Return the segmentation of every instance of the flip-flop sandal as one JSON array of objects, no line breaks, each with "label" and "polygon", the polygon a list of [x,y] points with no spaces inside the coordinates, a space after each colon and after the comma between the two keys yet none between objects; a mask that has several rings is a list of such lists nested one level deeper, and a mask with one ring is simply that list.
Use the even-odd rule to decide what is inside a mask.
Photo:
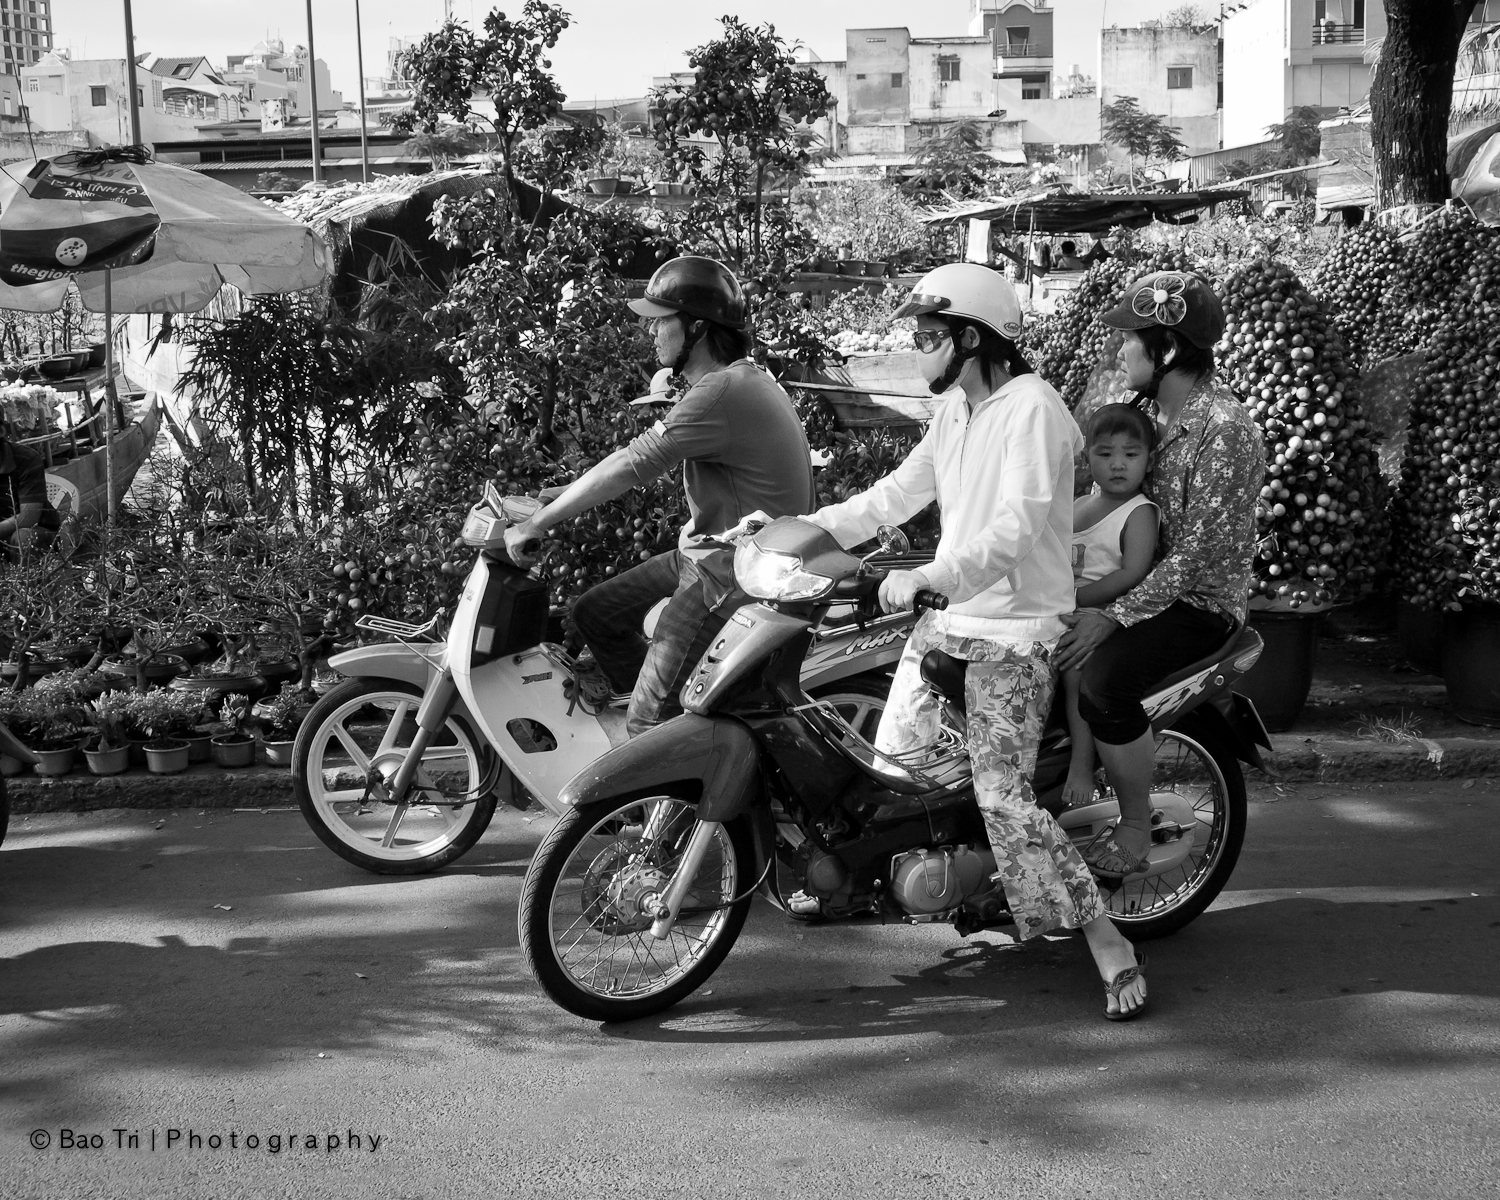
[{"label": "flip-flop sandal", "polygon": [[1114,839],[1115,826],[1111,826],[1104,829],[1082,848],[1082,856],[1087,866],[1098,875],[1121,879],[1144,870],[1150,865],[1149,852],[1145,855],[1137,856],[1120,846]]},{"label": "flip-flop sandal", "polygon": [[[1106,987],[1107,997],[1113,998],[1118,1006],[1120,991],[1138,978],[1144,979],[1148,959],[1143,953],[1137,953],[1135,966],[1122,969]],[[1149,994],[1147,999],[1134,1009],[1128,1012],[1118,1009],[1112,1012],[1106,1007],[1105,1016],[1107,1020],[1119,1022],[1134,1020],[1144,1014],[1149,1004]]]}]

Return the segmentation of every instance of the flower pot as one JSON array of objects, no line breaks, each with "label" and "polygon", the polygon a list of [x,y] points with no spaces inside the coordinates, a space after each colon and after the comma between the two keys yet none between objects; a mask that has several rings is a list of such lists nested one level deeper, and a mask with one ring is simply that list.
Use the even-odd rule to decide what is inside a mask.
[{"label": "flower pot", "polygon": [[1426,674],[1443,675],[1443,656],[1444,624],[1442,611],[1419,608],[1405,600],[1397,603],[1396,623],[1397,634],[1404,656],[1410,664]]},{"label": "flower pot", "polygon": [[181,739],[187,743],[189,750],[188,755],[190,763],[198,763],[212,761],[212,734],[195,732],[181,735]]},{"label": "flower pot", "polygon": [[89,346],[87,368],[98,368],[106,365],[106,346],[103,342]]},{"label": "flower pot", "polygon": [[255,751],[255,741],[251,739],[232,734],[215,736],[212,740],[212,758],[220,767],[232,769],[253,766]]},{"label": "flower pot", "polygon": [[260,698],[266,691],[266,679],[259,674],[214,677],[180,676],[172,680],[169,685],[173,690],[199,692],[204,694],[206,707],[215,712],[225,695],[235,693],[246,695],[252,702]]},{"label": "flower pot", "polygon": [[84,750],[90,772],[97,776],[106,776],[120,774],[127,770],[130,764],[130,747],[126,745],[106,750]]},{"label": "flower pot", "polygon": [[857,260],[839,260],[837,264],[838,273],[847,276],[863,277],[864,269],[864,262]]},{"label": "flower pot", "polygon": [[888,274],[889,265],[887,262],[879,261],[867,261],[864,264],[864,276],[872,278],[883,278]]},{"label": "flower pot", "polygon": [[668,196],[673,194],[672,189],[673,185],[669,182],[663,181],[657,181],[652,183],[651,188],[651,194],[657,196]]},{"label": "flower pot", "polygon": [[294,658],[274,661],[257,663],[256,672],[264,681],[264,695],[273,696],[280,691],[282,684],[288,682],[299,682],[301,677],[301,666]]},{"label": "flower pot", "polygon": [[61,776],[71,773],[76,747],[72,743],[63,745],[45,745],[35,748],[34,752],[39,760],[34,768],[36,774],[42,776]]},{"label": "flower pot", "polygon": [[601,177],[587,181],[587,187],[590,193],[598,195],[611,195],[625,190],[624,181],[616,177]]},{"label": "flower pot", "polygon": [[1311,687],[1315,661],[1320,614],[1251,611],[1248,624],[1261,636],[1264,646],[1260,659],[1235,685],[1235,690],[1252,700],[1268,731],[1281,732],[1290,728],[1302,711]]},{"label": "flower pot", "polygon": [[284,766],[290,766],[295,740],[269,740],[264,740],[261,744],[266,762],[273,765]]},{"label": "flower pot", "polygon": [[26,764],[20,760],[9,755],[0,754],[0,777],[7,777],[19,775],[24,771]]},{"label": "flower pot", "polygon": [[[188,665],[182,657],[172,654],[159,654],[146,665],[144,674],[148,683],[164,684],[187,671]],[[133,658],[116,658],[105,661],[100,668],[101,672],[134,681],[138,677],[137,664]]]},{"label": "flower pot", "polygon": [[824,257],[816,259],[812,268],[815,271],[821,273],[836,273],[838,265],[836,260]]},{"label": "flower pot", "polygon": [[1442,672],[1455,715],[1465,723],[1493,727],[1500,726],[1500,605],[1489,603],[1466,603],[1460,611],[1445,613],[1442,642]]},{"label": "flower pot", "polygon": [[[72,664],[65,658],[38,658],[32,657],[29,663],[28,684],[45,676],[69,668]],[[21,667],[18,662],[6,662],[0,665],[0,680],[9,685],[16,677]]]},{"label": "flower pot", "polygon": [[201,637],[194,637],[192,640],[167,647],[164,651],[165,654],[180,658],[189,665],[194,666],[203,661],[213,653],[213,649],[207,641]]},{"label": "flower pot", "polygon": [[148,770],[156,774],[175,774],[185,770],[189,764],[189,744],[184,740],[172,738],[164,738],[146,744],[144,748],[147,759]]}]

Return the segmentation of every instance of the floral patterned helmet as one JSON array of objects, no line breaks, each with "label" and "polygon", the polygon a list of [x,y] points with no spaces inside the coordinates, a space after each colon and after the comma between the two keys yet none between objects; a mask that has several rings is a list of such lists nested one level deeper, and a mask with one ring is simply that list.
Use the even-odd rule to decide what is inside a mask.
[{"label": "floral patterned helmet", "polygon": [[1223,337],[1226,321],[1220,300],[1202,277],[1194,273],[1167,271],[1150,274],[1134,281],[1126,289],[1122,300],[1100,318],[1104,325],[1119,329],[1132,330],[1155,326],[1173,329],[1194,345],[1210,350]]}]

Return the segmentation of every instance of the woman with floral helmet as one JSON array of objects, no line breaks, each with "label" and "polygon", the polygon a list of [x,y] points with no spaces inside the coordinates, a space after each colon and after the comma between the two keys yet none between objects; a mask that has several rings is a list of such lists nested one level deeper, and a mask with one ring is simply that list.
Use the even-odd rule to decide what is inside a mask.
[{"label": "woman with floral helmet", "polygon": [[945,395],[919,444],[899,467],[863,493],[809,516],[848,548],[867,540],[882,523],[901,524],[936,501],[943,528],[933,563],[917,571],[890,571],[879,593],[885,611],[910,610],[918,589],[939,591],[951,600],[946,612],[924,612],[908,638],[876,736],[876,748],[887,754],[922,750],[937,741],[941,708],[919,673],[924,654],[938,649],[964,662],[966,727],[974,788],[998,868],[991,881],[1004,894],[1023,940],[1060,928],[1082,929],[1107,991],[1105,1017],[1127,1021],[1146,1011],[1145,964],[1108,918],[1097,885],[1076,849],[1049,813],[1037,806],[1029,783],[1055,683],[1052,652],[1075,602],[1071,557],[1074,457],[1083,444],[1077,425],[1054,389],[1037,376],[1017,348],[1023,317],[1013,288],[995,272],[979,264],[948,264],[925,275],[896,316],[914,316],[921,371],[934,395]]},{"label": "woman with floral helmet", "polygon": [[1222,304],[1198,274],[1170,271],[1150,274],[1129,284],[1121,301],[1101,318],[1105,325],[1125,331],[1119,359],[1137,400],[1158,422],[1158,444],[1147,490],[1161,511],[1157,562],[1138,585],[1106,607],[1070,614],[1055,662],[1061,670],[1082,667],[1079,704],[1120,805],[1121,819],[1084,851],[1089,864],[1100,875],[1124,878],[1143,868],[1150,845],[1150,790],[1156,741],[1141,700],[1158,680],[1213,652],[1246,617],[1254,548],[1255,508],[1265,469],[1261,438],[1247,409],[1215,374],[1214,348],[1226,329]]}]

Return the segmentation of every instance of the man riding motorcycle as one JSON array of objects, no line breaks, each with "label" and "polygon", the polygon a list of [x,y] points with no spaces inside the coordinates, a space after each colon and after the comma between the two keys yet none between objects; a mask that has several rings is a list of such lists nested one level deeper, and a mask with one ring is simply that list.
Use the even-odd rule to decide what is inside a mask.
[{"label": "man riding motorcycle", "polygon": [[[626,727],[632,736],[678,713],[677,696],[693,667],[745,595],[734,586],[733,552],[709,541],[758,510],[774,516],[805,514],[813,507],[814,495],[808,443],[789,398],[776,382],[747,357],[753,346],[746,297],[733,273],[707,257],[685,256],[667,262],[654,273],[643,298],[629,305],[650,323],[659,363],[684,376],[690,388],[660,421],[594,466],[530,518],[506,531],[506,548],[517,565],[531,565],[527,544],[567,521],[661,475],[680,464],[691,517],[676,550],[656,556],[589,590],[573,604],[573,623],[614,691],[631,693]],[[649,645],[641,632],[643,619],[656,603],[670,597]]]}]

